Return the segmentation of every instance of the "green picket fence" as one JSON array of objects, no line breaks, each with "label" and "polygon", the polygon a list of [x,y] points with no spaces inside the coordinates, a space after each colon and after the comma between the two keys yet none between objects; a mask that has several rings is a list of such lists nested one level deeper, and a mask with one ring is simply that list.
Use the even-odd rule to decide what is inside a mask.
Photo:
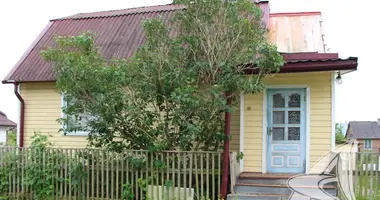
[{"label": "green picket fence", "polygon": [[130,150],[119,153],[98,149],[73,149],[51,148],[28,148],[0,147],[0,197],[22,199],[153,199],[167,200],[182,199],[218,199],[220,192],[220,187],[222,171],[222,152],[206,152],[174,151],[152,152],[140,150]]}]

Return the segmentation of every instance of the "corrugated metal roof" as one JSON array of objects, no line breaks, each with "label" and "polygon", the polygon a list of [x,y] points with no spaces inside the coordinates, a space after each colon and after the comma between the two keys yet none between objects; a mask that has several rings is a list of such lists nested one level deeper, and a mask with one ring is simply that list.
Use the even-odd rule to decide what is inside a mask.
[{"label": "corrugated metal roof", "polygon": [[[352,71],[357,70],[358,62],[358,57],[351,57],[344,59],[339,58],[337,53],[322,53],[310,52],[308,53],[282,53],[281,55],[284,57],[285,63],[280,69],[279,73],[286,73],[309,72],[332,71],[341,71],[341,73],[344,73]],[[258,73],[259,67],[249,64],[245,72],[251,74]]]},{"label": "corrugated metal roof", "polygon": [[[50,22],[33,44],[29,48],[10,72],[3,82],[21,82],[44,81],[55,81],[56,77],[53,71],[51,63],[46,62],[41,58],[40,53],[46,46],[55,46],[54,35],[66,36],[72,36],[77,35],[85,31],[90,31],[96,33],[95,43],[100,49],[100,53],[106,58],[129,58],[145,40],[141,24],[144,19],[162,17],[166,22],[173,16],[176,11],[184,9],[184,5],[178,5],[170,4],[166,5],[134,8],[90,13],[83,13],[58,19],[52,20]],[[269,14],[268,3],[265,1],[259,3],[259,5],[265,12],[266,17],[263,15],[263,20],[267,22]]]},{"label": "corrugated metal roof", "polygon": [[281,54],[287,62],[297,62],[305,60],[306,61],[317,60],[324,61],[334,59],[339,59],[339,57],[338,53],[327,53],[309,52],[299,52],[297,53],[281,53]]},{"label": "corrugated metal roof", "polygon": [[[349,57],[344,59],[340,58],[339,57],[338,53],[328,53],[306,52],[302,52],[300,53],[283,53],[281,54],[286,62],[285,67],[288,65],[300,64],[304,64],[306,63],[310,65],[310,68],[314,68],[316,67],[316,63],[322,63],[320,64],[326,63],[326,64],[325,68],[329,70],[334,70],[334,69],[329,69],[327,65],[327,63],[337,63],[335,64],[341,63],[341,67],[337,66],[343,70],[347,68],[346,70],[356,70],[358,63],[357,65],[358,58],[356,57]],[[340,69],[336,69],[335,70],[339,70]]]},{"label": "corrugated metal roof", "polygon": [[4,113],[0,111],[0,126],[12,127],[16,127],[17,125],[17,124],[7,118],[7,117]]},{"label": "corrugated metal roof", "polygon": [[380,139],[380,126],[378,122],[370,121],[352,121],[354,122],[349,122],[349,130],[350,128],[352,132],[352,136],[348,136],[349,138],[358,139]]},{"label": "corrugated metal roof", "polygon": [[87,13],[81,13],[74,15],[57,19],[54,19],[56,20],[79,19],[99,18],[108,17],[115,17],[129,15],[156,12],[162,12],[173,11],[178,10],[186,8],[182,5],[176,4],[178,5],[172,4],[168,4],[170,5],[161,5],[145,7],[131,8],[118,10],[104,11],[95,12]]},{"label": "corrugated metal roof", "polygon": [[63,36],[74,36],[86,31],[96,33],[95,43],[99,48],[101,54],[106,58],[125,58],[130,57],[145,40],[143,31],[141,27],[143,19],[161,17],[165,20],[169,20],[177,10],[182,8],[182,6],[174,5],[166,5],[164,6],[159,6],[103,12],[80,14],[57,20],[52,20],[45,30],[25,55],[5,79],[6,80],[12,80],[17,82],[38,81],[52,81],[56,80],[51,63],[46,62],[41,58],[40,53],[46,46],[55,46],[55,41],[54,36],[58,35]]},{"label": "corrugated metal roof", "polygon": [[[46,46],[55,46],[55,41],[54,36],[58,35],[63,36],[72,36],[77,35],[85,31],[90,31],[96,33],[95,43],[99,48],[101,54],[106,58],[129,58],[145,40],[143,31],[141,26],[144,19],[162,17],[166,22],[179,10],[185,7],[181,5],[168,4],[168,5],[154,6],[108,11],[79,14],[50,21],[50,22],[35,41],[26,52],[4,80],[3,83],[16,82],[55,81],[56,77],[52,68],[52,64],[45,61],[41,58],[40,53]],[[285,59],[289,62],[326,61],[331,61],[331,59],[338,59],[337,54],[329,54],[319,55],[315,53],[297,53],[290,55],[284,54]],[[263,21],[267,24],[269,15],[269,6],[267,2],[261,1],[259,5],[264,12]]]}]

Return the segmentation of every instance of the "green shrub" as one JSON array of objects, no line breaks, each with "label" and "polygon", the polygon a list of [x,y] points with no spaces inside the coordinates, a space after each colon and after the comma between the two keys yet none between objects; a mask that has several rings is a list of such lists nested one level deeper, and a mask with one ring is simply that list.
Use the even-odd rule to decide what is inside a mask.
[{"label": "green shrub", "polygon": [[[18,180],[21,180],[21,164],[23,167],[23,179],[21,183],[17,183],[16,186],[21,187],[28,190],[29,193],[24,195],[30,197],[35,200],[49,200],[53,195],[64,195],[54,190],[54,185],[57,184],[70,183],[72,191],[70,192],[79,193],[81,186],[81,180],[84,180],[88,176],[85,172],[83,164],[75,162],[73,158],[68,155],[63,154],[61,151],[52,151],[53,144],[49,141],[49,137],[36,132],[33,136],[31,145],[28,149],[8,148],[3,148],[0,160],[0,199],[7,199],[7,194],[16,191],[8,191],[11,183],[9,177],[17,177]],[[64,170],[66,168],[69,179],[62,178],[56,175]],[[62,160],[66,160],[69,164],[66,166],[57,165],[56,163],[61,163]],[[22,151],[29,151],[26,153]],[[19,195],[17,199],[21,197]]]}]

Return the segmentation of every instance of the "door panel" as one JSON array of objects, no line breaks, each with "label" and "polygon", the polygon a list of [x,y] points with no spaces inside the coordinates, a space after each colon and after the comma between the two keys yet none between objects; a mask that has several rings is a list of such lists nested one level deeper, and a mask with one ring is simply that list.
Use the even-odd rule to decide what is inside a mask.
[{"label": "door panel", "polygon": [[305,111],[306,107],[306,94],[305,89],[269,89],[267,94],[267,120],[268,124],[267,139],[267,167],[269,173],[301,173],[305,172],[305,165],[306,151],[305,147],[306,137],[306,115]]}]

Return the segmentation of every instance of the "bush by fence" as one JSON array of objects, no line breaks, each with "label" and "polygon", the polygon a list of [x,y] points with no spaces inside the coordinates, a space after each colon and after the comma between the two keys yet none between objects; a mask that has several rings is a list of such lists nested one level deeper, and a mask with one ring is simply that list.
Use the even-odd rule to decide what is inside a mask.
[{"label": "bush by fence", "polygon": [[153,152],[138,150],[130,150],[120,153],[97,149],[66,149],[52,148],[45,144],[41,145],[36,144],[29,148],[0,147],[0,197],[28,199],[63,199],[67,198],[84,199],[190,199],[217,199],[220,191],[222,157],[220,152],[179,152],[175,151]]}]

